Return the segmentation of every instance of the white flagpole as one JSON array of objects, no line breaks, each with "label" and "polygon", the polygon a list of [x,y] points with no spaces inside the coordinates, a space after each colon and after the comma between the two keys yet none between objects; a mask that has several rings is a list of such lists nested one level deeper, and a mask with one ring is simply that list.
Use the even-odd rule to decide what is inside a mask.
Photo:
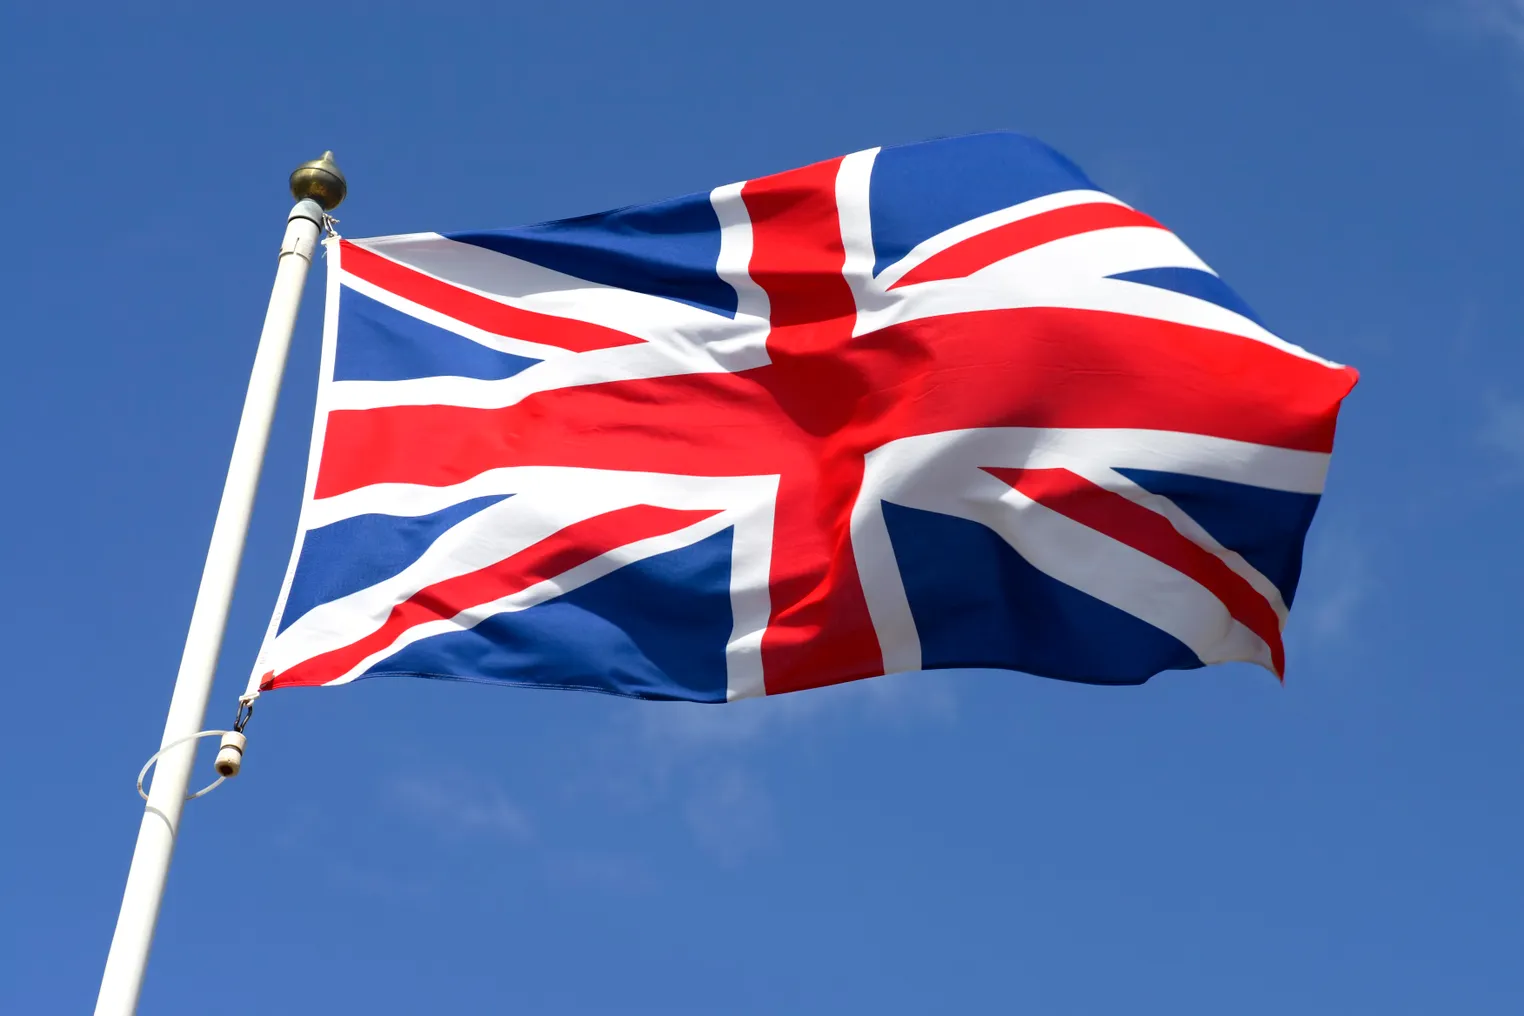
[{"label": "white flagpole", "polygon": [[[289,215],[276,275],[161,742],[161,747],[200,731],[209,698],[284,369],[306,277],[326,213],[343,201],[347,184],[328,151],[322,159],[303,164],[291,176],[291,191],[298,200]],[[96,1016],[130,1016],[136,1009],[198,743],[188,741],[160,755],[143,816],[95,1009]]]}]

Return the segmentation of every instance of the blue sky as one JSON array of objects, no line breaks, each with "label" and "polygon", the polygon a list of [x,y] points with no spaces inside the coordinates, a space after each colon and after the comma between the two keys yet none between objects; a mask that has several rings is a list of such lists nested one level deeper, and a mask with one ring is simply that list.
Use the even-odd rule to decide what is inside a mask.
[{"label": "blue sky", "polygon": [[[187,7],[155,18],[58,5],[0,14],[0,80],[7,102],[3,332],[0,618],[9,662],[0,737],[7,828],[0,840],[0,1012],[81,1012],[93,1001],[141,809],[131,778],[157,742],[275,262],[291,166],[332,147],[352,180],[342,230],[357,235],[506,226],[681,194],[880,144],[998,127],[1036,134],[1184,237],[1285,337],[1359,368],[1291,626],[1286,686],[1245,665],[1163,675],[1140,689],[1104,689],[987,672],[912,675],[718,709],[402,680],[269,696],[254,722],[245,776],[189,808],[143,1000],[145,1013],[609,1012],[1492,1013],[1524,1007],[1524,819],[1520,818],[1518,502],[1524,491],[1524,195],[1524,3],[1512,0],[932,4],[324,6],[310,29],[284,9],[253,18]],[[305,302],[209,721],[226,724],[276,593],[295,522],[316,373],[321,286]]]}]

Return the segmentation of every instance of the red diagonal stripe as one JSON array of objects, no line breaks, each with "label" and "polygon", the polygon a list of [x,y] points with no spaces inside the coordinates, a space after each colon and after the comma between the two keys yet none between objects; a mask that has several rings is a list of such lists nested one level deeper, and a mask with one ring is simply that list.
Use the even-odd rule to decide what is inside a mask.
[{"label": "red diagonal stripe", "polygon": [[1026,469],[985,467],[986,471],[1038,503],[1148,555],[1191,578],[1219,599],[1232,616],[1269,645],[1276,675],[1284,674],[1284,653],[1278,617],[1268,601],[1218,557],[1185,537],[1163,516],[1115,492],[1103,488],[1064,468]]},{"label": "red diagonal stripe", "polygon": [[719,510],[682,510],[636,505],[589,518],[569,526],[518,553],[485,568],[430,585],[394,607],[380,628],[352,644],[309,658],[281,674],[266,677],[261,688],[320,685],[343,675],[366,657],[391,645],[403,632],[419,624],[451,618],[468,609],[520,591],[620,547],[643,539],[677,531],[717,514]]},{"label": "red diagonal stripe", "polygon": [[342,241],[341,267],[343,271],[403,298],[490,333],[578,352],[617,347],[645,341],[636,336],[595,324],[515,308],[450,284],[393,261],[348,241]]},{"label": "red diagonal stripe", "polygon": [[1124,206],[1108,203],[1092,203],[1061,208],[1015,221],[969,238],[931,256],[888,288],[893,289],[925,282],[965,277],[1000,260],[1021,252],[1065,237],[1115,227],[1138,227],[1165,228],[1148,216]]}]

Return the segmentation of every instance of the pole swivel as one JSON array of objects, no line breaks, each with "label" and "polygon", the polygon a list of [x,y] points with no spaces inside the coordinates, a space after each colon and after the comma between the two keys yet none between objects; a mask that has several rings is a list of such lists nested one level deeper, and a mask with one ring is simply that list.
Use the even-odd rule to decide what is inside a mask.
[{"label": "pole swivel", "polygon": [[229,731],[222,736],[219,750],[215,762],[215,770],[223,777],[237,776],[241,769],[243,754],[248,739],[239,731]]},{"label": "pole swivel", "polygon": [[225,778],[236,776],[241,770],[243,755],[247,742],[246,736],[243,732],[253,713],[254,701],[253,697],[240,698],[233,728],[223,734],[214,766],[219,775]]}]

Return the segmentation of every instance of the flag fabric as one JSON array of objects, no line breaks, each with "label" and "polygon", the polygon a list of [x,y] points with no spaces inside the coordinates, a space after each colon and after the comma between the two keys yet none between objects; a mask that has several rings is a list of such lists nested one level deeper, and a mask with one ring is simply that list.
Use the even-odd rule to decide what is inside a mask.
[{"label": "flag fabric", "polygon": [[1247,660],[1284,673],[1283,631],[1331,453],[1337,409],[1358,375],[1279,338],[1176,235],[1099,188],[1062,155],[1020,134],[992,133],[867,151],[669,201],[520,228],[329,242],[326,324],[312,450],[295,551],[255,672],[261,690],[398,674],[714,702],[927,668],[1001,668],[1074,681],[1133,685],[1163,670]]}]

